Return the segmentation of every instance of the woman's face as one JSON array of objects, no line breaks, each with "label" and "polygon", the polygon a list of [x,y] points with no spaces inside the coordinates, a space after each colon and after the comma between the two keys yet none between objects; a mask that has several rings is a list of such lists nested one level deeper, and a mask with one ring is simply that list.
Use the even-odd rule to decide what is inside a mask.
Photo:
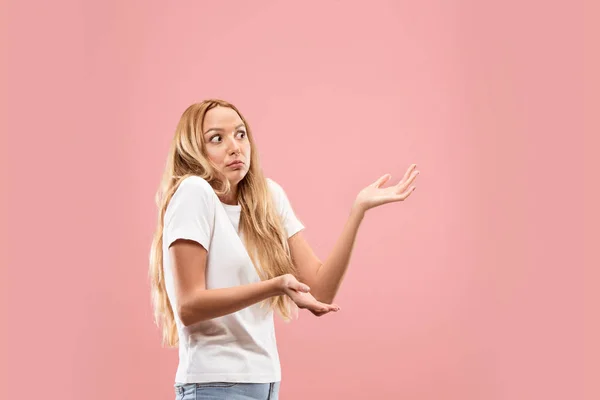
[{"label": "woman's face", "polygon": [[[235,110],[227,107],[218,106],[209,110],[205,115],[202,130],[207,153],[209,158],[228,179],[231,185],[235,187],[245,176],[250,166],[251,147],[247,135],[247,130],[242,120]],[[230,164],[236,161],[242,162],[237,164]]]}]

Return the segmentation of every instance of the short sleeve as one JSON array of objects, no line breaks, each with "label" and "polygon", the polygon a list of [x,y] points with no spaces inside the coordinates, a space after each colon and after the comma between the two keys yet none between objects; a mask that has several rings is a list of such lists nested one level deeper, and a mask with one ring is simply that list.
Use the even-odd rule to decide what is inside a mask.
[{"label": "short sleeve", "polygon": [[275,205],[282,219],[285,230],[286,229],[288,238],[305,228],[301,221],[297,218],[289,200],[283,188],[277,183],[271,179],[267,178],[268,185],[272,193]]},{"label": "short sleeve", "polygon": [[182,181],[168,204],[164,219],[164,229],[163,234],[164,242],[167,248],[178,239],[192,240],[200,244],[208,251],[210,246],[211,239],[214,227],[216,204],[214,191],[207,181],[202,178],[195,176],[191,176]]}]

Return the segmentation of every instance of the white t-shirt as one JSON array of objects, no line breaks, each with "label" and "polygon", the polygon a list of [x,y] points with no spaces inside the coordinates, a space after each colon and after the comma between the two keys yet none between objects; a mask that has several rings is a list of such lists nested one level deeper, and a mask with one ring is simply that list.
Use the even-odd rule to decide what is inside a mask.
[{"label": "white t-shirt", "polygon": [[[232,287],[260,281],[238,230],[241,209],[241,205],[229,205],[222,203],[208,182],[197,176],[190,176],[181,183],[168,205],[164,218],[163,251],[163,262],[166,290],[174,311],[179,339],[179,362],[174,382],[183,383],[222,382],[242,382],[265,383],[281,381],[281,372],[274,328],[273,312],[266,304],[262,309],[258,303],[234,313],[185,327],[178,316],[170,258],[169,247],[176,239],[186,239],[196,241],[207,249],[206,284],[207,289]],[[268,186],[289,238],[305,227],[296,217],[282,187],[267,177]]]}]

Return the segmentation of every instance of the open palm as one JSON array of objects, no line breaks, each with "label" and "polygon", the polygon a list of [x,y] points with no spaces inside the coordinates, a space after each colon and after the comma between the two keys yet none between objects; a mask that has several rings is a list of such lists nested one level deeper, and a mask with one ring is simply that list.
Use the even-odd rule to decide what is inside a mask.
[{"label": "open palm", "polygon": [[387,174],[381,177],[375,182],[363,189],[358,195],[355,201],[355,206],[364,211],[385,204],[392,202],[403,201],[415,190],[415,186],[411,186],[420,172],[416,170],[416,163],[409,167],[401,181],[395,185],[384,188],[381,187],[391,178],[391,174]]},{"label": "open palm", "polygon": [[339,311],[340,307],[334,304],[329,304],[323,303],[317,300],[312,294],[290,290],[289,296],[299,308],[308,310],[312,313],[317,316],[321,316],[326,314],[330,312],[335,312]]},{"label": "open palm", "polygon": [[310,289],[308,286],[298,281],[293,274],[286,274],[277,278],[280,286],[283,291],[299,308],[308,310],[318,317],[332,311],[339,311],[339,305],[323,303],[317,300],[313,295],[309,293]]}]

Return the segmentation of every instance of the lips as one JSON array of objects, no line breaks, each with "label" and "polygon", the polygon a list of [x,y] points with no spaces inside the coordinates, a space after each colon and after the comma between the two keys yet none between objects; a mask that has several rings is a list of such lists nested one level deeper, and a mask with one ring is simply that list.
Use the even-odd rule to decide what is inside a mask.
[{"label": "lips", "polygon": [[238,160],[232,162],[226,165],[228,166],[228,167],[240,165],[243,165],[243,162]]}]

